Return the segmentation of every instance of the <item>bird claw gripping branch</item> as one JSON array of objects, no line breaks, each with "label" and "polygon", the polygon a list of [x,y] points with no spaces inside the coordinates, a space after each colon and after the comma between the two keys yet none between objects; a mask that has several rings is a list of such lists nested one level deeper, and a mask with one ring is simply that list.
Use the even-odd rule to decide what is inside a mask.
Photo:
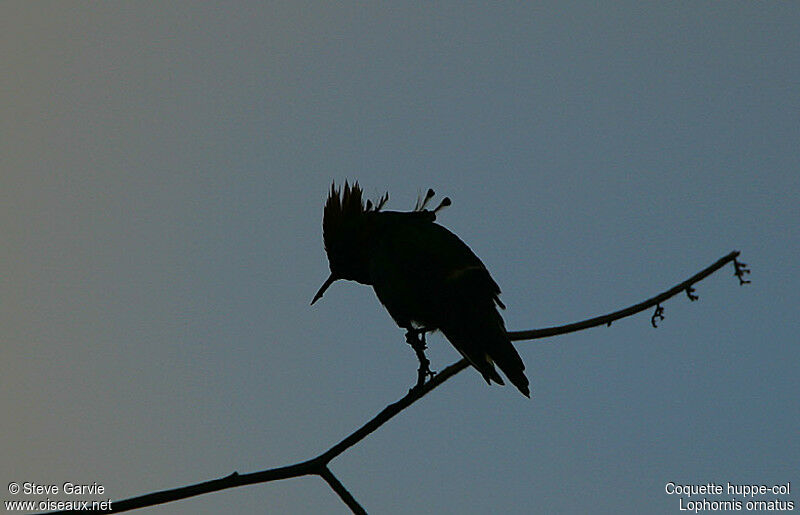
[{"label": "bird claw gripping branch", "polygon": [[432,378],[437,373],[430,369],[430,362],[425,354],[425,350],[427,349],[425,335],[428,330],[424,329],[409,329],[406,334],[406,341],[414,350],[420,364],[418,370],[417,382],[411,390],[419,389],[424,385],[428,378]]}]

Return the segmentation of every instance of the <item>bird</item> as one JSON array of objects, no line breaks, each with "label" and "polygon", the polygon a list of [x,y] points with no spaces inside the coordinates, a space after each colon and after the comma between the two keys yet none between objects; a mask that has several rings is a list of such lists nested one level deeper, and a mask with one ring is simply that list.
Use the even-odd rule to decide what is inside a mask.
[{"label": "bird", "polygon": [[346,180],[340,189],[333,182],[323,212],[323,241],[329,264],[330,274],[313,298],[312,305],[320,299],[334,281],[351,280],[372,287],[379,300],[399,327],[406,330],[406,339],[414,348],[420,361],[417,387],[421,386],[427,376],[433,375],[424,356],[425,332],[440,331],[459,353],[480,373],[487,383],[506,384],[495,367],[499,367],[506,377],[524,396],[530,397],[529,382],[524,372],[525,365],[508,337],[504,321],[498,310],[506,308],[499,298],[501,291],[483,263],[459,237],[435,221],[437,212],[452,203],[446,196],[435,210],[425,208],[435,193],[430,188],[424,198],[420,197],[413,211],[385,211],[388,192],[374,202],[364,199],[363,191],[356,180],[351,186]]}]

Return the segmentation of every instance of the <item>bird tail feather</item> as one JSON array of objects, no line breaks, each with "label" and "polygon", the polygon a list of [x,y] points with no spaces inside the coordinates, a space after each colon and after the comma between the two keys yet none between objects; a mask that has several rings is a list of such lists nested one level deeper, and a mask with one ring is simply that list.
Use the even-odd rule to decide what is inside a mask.
[{"label": "bird tail feather", "polygon": [[456,327],[442,328],[442,332],[454,346],[481,374],[490,385],[492,381],[501,385],[505,383],[495,368],[495,364],[502,370],[505,375],[526,397],[530,397],[529,382],[524,373],[524,364],[508,338],[503,327],[491,327],[486,324],[474,324],[466,324],[471,327],[458,326]]}]

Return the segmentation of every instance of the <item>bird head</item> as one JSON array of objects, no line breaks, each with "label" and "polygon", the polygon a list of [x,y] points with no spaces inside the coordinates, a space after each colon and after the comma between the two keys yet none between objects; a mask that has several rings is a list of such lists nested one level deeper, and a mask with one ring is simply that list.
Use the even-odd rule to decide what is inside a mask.
[{"label": "bird head", "polygon": [[344,188],[337,188],[333,183],[324,208],[323,219],[323,239],[331,273],[314,297],[311,304],[315,303],[332,283],[339,279],[353,280],[365,284],[369,284],[368,252],[370,238],[374,228],[374,215],[384,206],[388,199],[388,193],[383,196],[374,204],[370,201],[364,201],[363,192],[356,181],[351,187],[345,180]]}]

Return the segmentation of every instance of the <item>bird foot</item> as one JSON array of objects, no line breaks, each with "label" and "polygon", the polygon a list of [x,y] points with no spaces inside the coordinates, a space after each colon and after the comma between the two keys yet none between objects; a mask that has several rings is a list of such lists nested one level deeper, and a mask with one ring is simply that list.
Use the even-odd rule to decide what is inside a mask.
[{"label": "bird foot", "polygon": [[419,361],[420,365],[417,372],[417,383],[409,391],[417,391],[424,386],[425,382],[430,378],[433,378],[436,372],[430,369],[430,363],[425,354],[426,347],[425,334],[431,330],[427,329],[412,329],[407,329],[406,338],[406,342],[410,344],[414,351]]}]

